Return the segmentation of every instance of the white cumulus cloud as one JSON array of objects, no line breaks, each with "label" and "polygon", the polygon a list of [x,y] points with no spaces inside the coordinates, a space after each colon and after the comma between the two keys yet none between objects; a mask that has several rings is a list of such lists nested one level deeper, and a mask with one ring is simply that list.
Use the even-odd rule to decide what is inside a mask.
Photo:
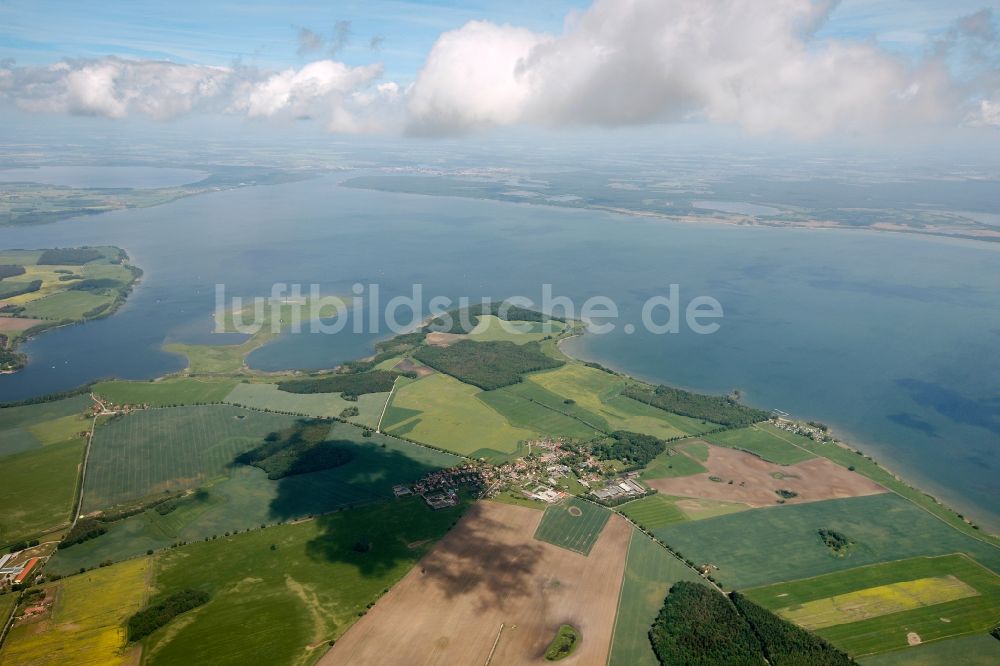
[{"label": "white cumulus cloud", "polygon": [[557,126],[570,124],[623,125],[671,121],[692,118],[739,125],[752,132],[784,131],[809,136],[840,130],[853,130],[899,122],[934,120],[947,113],[948,77],[928,62],[915,67],[879,49],[873,42],[817,40],[814,36],[835,3],[809,0],[774,0],[765,4],[751,0],[597,0],[585,13],[571,16],[562,35],[555,36],[475,21],[439,37],[416,80],[408,104],[413,132],[465,131],[479,126],[530,123]]}]

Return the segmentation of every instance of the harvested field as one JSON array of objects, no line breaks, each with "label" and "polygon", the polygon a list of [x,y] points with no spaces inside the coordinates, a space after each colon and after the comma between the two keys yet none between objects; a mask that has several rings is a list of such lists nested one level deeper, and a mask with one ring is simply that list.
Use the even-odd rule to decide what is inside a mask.
[{"label": "harvested field", "polygon": [[0,333],[20,332],[46,321],[39,319],[5,317],[0,317]]},{"label": "harvested field", "polygon": [[631,529],[619,516],[613,516],[587,558],[532,538],[543,514],[523,507],[483,501],[472,507],[458,525],[385,596],[338,641],[319,663],[328,665],[409,663],[430,664],[484,664],[496,641],[492,664],[544,664],[543,653],[562,623],[579,629],[583,641],[567,663],[603,666],[607,660]]},{"label": "harvested field", "polygon": [[461,340],[468,338],[468,335],[439,332],[432,332],[427,334],[425,341],[428,345],[439,347],[447,347]]},{"label": "harvested field", "polygon": [[708,472],[688,476],[647,480],[647,484],[668,495],[741,502],[755,507],[774,506],[779,498],[777,490],[788,490],[798,495],[787,499],[784,503],[791,504],[886,493],[885,488],[873,481],[823,458],[816,458],[788,466],[778,465],[741,451],[708,444],[709,456],[704,464]]}]

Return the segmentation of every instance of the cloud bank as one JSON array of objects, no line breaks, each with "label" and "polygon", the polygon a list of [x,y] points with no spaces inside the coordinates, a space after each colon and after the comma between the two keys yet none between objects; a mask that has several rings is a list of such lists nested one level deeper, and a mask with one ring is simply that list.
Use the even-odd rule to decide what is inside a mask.
[{"label": "cloud bank", "polygon": [[[47,67],[0,66],[0,95],[27,111],[92,115],[120,118],[135,114],[164,119],[197,112],[234,114],[256,119],[313,118],[337,132],[403,132],[430,135],[463,133],[491,127],[525,124],[548,126],[618,126],[695,121],[737,126],[750,133],[781,132],[803,137],[871,131],[886,127],[965,124],[1000,127],[1000,55],[993,13],[987,10],[959,20],[921,59],[909,60],[880,49],[876,42],[821,39],[815,36],[835,8],[836,0],[777,0],[764,4],[750,0],[596,0],[588,10],[568,16],[561,35],[541,33],[515,26],[476,21],[440,35],[411,85],[382,80],[382,64],[351,66],[329,58],[280,71],[107,58],[63,61]],[[350,35],[345,22],[330,40],[303,28],[298,36],[300,54],[325,48],[336,53]]]}]

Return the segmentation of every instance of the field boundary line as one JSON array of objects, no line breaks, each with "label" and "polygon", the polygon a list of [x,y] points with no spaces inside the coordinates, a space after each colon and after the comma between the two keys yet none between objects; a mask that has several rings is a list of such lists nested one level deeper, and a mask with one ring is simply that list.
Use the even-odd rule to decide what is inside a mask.
[{"label": "field boundary line", "polygon": [[[889,487],[866,475],[862,475],[884,487],[890,492],[900,497],[906,501],[924,511],[957,532],[970,537],[999,550],[1000,546],[992,541],[974,533],[967,532],[959,528],[951,522],[928,508],[904,495],[894,488]],[[768,433],[803,451],[819,456],[839,466],[844,467],[840,463],[822,454],[811,451],[787,439],[776,433]],[[874,463],[882,469],[896,481],[910,488],[916,492],[929,496],[920,489],[910,486],[899,479],[896,474],[879,463]],[[949,506],[941,504],[949,510],[954,511]],[[842,446],[838,443],[833,442],[833,446]],[[752,428],[759,431],[755,423]],[[850,447],[843,447],[850,451]]]},{"label": "field boundary line", "polygon": [[[72,519],[70,530],[74,528],[79,519],[83,504],[87,468],[93,440],[95,435],[98,414],[95,414],[92,419],[91,427],[87,437],[87,442],[82,463],[77,492],[74,502]],[[94,399],[103,410],[103,406],[91,393],[91,398]]]},{"label": "field boundary line", "polygon": [[394,379],[393,384],[388,395],[379,418],[375,432],[379,434],[383,434],[381,430],[381,426],[386,412],[393,396],[394,390],[395,390],[398,377]]},{"label": "field boundary line", "polygon": [[614,621],[612,625],[612,631],[608,647],[606,666],[610,666],[614,644],[615,635],[617,630],[617,624],[619,615],[621,611],[621,605],[624,589],[628,575],[628,569],[629,555],[631,551],[632,541],[638,531],[633,527],[626,550],[622,581],[619,590],[616,606],[616,612]]}]

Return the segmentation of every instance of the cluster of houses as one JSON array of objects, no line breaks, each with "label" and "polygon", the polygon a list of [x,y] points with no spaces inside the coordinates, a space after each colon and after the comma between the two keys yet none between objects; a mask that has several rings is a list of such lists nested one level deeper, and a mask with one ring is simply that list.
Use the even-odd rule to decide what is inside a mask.
[{"label": "cluster of houses", "polygon": [[414,495],[421,495],[430,507],[435,509],[458,505],[458,497],[456,489],[460,486],[470,486],[476,488],[484,486],[484,479],[479,467],[471,462],[459,466],[431,472],[410,486],[401,484],[393,487],[393,492],[396,497],[402,497]]}]

